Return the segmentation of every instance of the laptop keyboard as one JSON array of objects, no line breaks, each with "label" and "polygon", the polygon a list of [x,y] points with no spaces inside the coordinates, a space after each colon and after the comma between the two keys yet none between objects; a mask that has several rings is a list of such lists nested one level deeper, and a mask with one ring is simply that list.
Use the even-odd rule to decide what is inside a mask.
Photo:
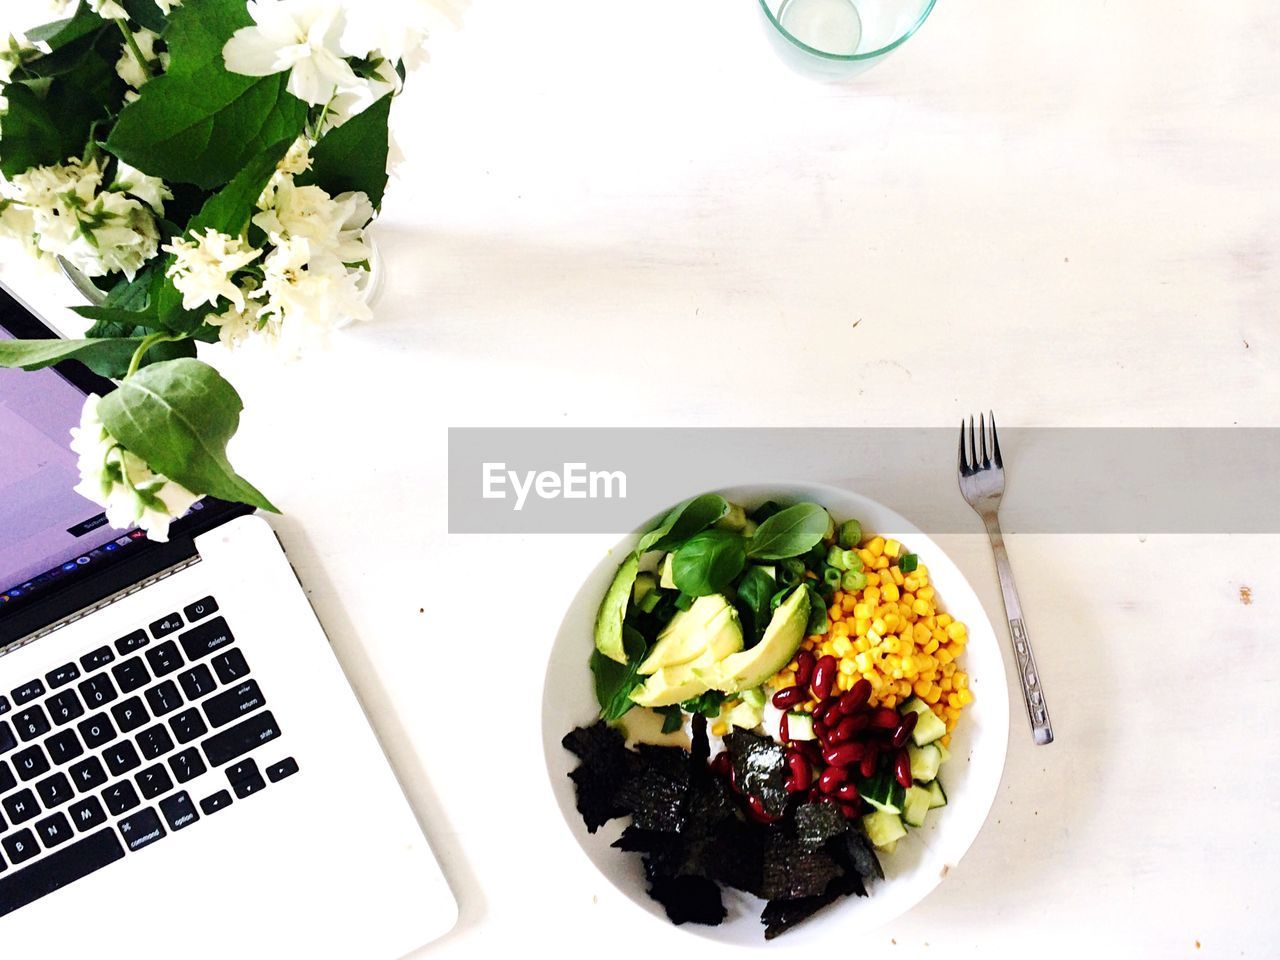
[{"label": "laptop keyboard", "polygon": [[[12,912],[230,806],[299,771],[295,759],[285,756],[262,771],[248,754],[280,737],[280,728],[249,666],[213,597],[207,597],[184,608],[25,683],[0,698],[0,916]],[[183,786],[212,770],[222,770],[225,787],[195,798]]]}]

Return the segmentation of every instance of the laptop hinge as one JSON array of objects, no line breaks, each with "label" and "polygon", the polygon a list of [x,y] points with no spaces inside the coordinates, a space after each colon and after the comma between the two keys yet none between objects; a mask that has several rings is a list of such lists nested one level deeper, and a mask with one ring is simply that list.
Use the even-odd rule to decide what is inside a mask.
[{"label": "laptop hinge", "polygon": [[53,623],[47,625],[0,648],[0,658],[28,644],[47,636],[64,627],[96,612],[126,597],[134,594],[200,562],[199,553],[195,554],[153,574],[147,578],[118,591],[94,603],[72,613]]}]

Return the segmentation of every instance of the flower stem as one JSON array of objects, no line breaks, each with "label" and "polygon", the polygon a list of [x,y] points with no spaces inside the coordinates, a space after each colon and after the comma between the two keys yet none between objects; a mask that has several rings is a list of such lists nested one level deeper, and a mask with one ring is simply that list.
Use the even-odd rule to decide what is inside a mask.
[{"label": "flower stem", "polygon": [[152,66],[142,53],[135,39],[126,22],[121,19],[116,19],[115,22],[124,36],[128,48],[147,77],[153,76]]},{"label": "flower stem", "polygon": [[131,360],[125,379],[131,377],[139,368],[146,354],[152,347],[165,342],[173,342],[184,339],[184,335],[165,332],[157,332],[144,337],[138,346]]}]

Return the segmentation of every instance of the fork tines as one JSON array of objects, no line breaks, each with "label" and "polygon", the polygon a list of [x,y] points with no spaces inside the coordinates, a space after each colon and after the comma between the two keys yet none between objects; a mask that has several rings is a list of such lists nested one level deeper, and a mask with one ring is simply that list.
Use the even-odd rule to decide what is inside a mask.
[{"label": "fork tines", "polygon": [[[1003,467],[994,414],[990,410],[986,416],[979,415],[977,423],[971,415],[966,426],[963,418],[961,423],[958,458],[958,467],[961,475],[966,476],[989,469],[994,465],[997,470]],[[988,417],[990,421],[989,440],[987,422]]]}]

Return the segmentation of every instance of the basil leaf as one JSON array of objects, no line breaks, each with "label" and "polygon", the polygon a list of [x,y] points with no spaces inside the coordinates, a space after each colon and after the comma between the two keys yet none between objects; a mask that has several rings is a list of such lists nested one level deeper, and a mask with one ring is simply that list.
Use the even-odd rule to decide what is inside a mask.
[{"label": "basil leaf", "polygon": [[659,525],[640,539],[635,554],[641,555],[652,550],[670,551],[695,534],[709,527],[728,513],[730,508],[728,502],[719,494],[704,494],[681,503],[671,510]]},{"label": "basil leaf", "polygon": [[122,383],[119,388],[102,399],[98,412],[109,433],[158,472],[195,492],[278,512],[268,499],[233,470],[227,458],[226,445],[237,429],[243,404],[235,389],[213,368],[197,360],[185,358],[155,364],[142,369]]},{"label": "basil leaf", "polygon": [[746,561],[746,543],[739,534],[723,530],[707,530],[690,538],[673,555],[672,573],[676,586],[684,593],[695,597],[718,593],[726,589],[742,570]]},{"label": "basil leaf", "polygon": [[691,714],[700,714],[709,719],[718,716],[726,696],[723,692],[710,690],[696,697],[692,698],[680,704],[680,708],[683,712]]},{"label": "basil leaf", "polygon": [[824,540],[831,520],[826,510],[818,504],[805,502],[793,505],[771,516],[759,525],[752,539],[748,553],[754,559],[774,560],[800,556]]},{"label": "basil leaf", "polygon": [[604,720],[611,723],[615,722],[636,705],[629,696],[640,682],[638,671],[646,652],[646,644],[642,635],[629,624],[623,624],[622,635],[627,663],[619,663],[601,654],[598,650],[593,652],[590,665],[594,677],[597,700],[601,708],[601,715]]},{"label": "basil leaf", "polygon": [[662,734],[672,734],[681,728],[683,724],[683,712],[680,706],[676,705],[654,708],[654,711],[663,717],[663,722],[661,730]]},{"label": "basil leaf", "polygon": [[736,604],[744,629],[744,635],[748,646],[754,645],[762,636],[770,619],[770,602],[779,585],[775,579],[758,566],[750,566],[737,585],[737,600]]},{"label": "basil leaf", "polygon": [[389,114],[392,96],[388,94],[342,125],[330,131],[317,142],[311,151],[312,167],[294,179],[298,185],[316,184],[332,196],[349,191],[364,191],[376,209],[380,208],[388,180],[387,163],[389,144]]},{"label": "basil leaf", "polygon": [[809,616],[806,632],[806,636],[825,635],[830,628],[830,622],[828,616],[828,604],[817,587],[815,581],[806,580],[804,588],[809,590],[810,595]]},{"label": "basil leaf", "polygon": [[109,151],[151,175],[212,190],[225,183],[268,146],[285,139],[293,141],[302,131],[307,111],[306,105],[286,91],[287,72],[258,78],[231,73],[223,66],[222,47],[237,29],[253,24],[243,0],[204,0],[173,9],[165,37],[172,58],[165,74],[150,80],[141,90],[139,99],[122,110],[106,144]]},{"label": "basil leaf", "polygon": [[623,622],[638,572],[639,560],[633,553],[620,565],[598,609],[594,627],[595,649],[604,656],[619,663],[626,663]]}]

